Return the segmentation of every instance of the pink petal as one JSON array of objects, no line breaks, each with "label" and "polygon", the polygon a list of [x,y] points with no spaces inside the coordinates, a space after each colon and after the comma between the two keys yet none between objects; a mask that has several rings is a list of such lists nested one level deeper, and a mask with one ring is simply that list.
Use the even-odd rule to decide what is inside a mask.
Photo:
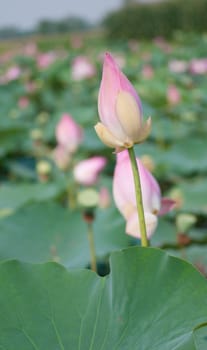
[{"label": "pink petal", "polygon": [[122,90],[128,92],[134,97],[137,102],[141,111],[142,107],[141,106],[141,101],[136,91],[131,83],[128,79],[123,73],[120,69],[116,62],[110,53],[106,53],[105,56],[105,60],[104,64],[105,64],[109,66],[111,71],[114,71],[114,75],[115,73],[117,75],[118,83],[121,91]]},{"label": "pink petal", "polygon": [[95,184],[98,179],[98,176],[105,166],[106,164],[106,159],[105,157],[97,156],[81,161],[74,167],[74,171],[73,172],[75,180],[79,183],[83,185],[89,186]]},{"label": "pink petal", "polygon": [[64,147],[67,151],[72,152],[76,151],[76,150],[78,146],[81,142],[83,137],[83,133],[81,128],[73,119],[69,114],[63,114],[63,115],[56,127],[56,137],[58,144],[59,144]]},{"label": "pink petal", "polygon": [[103,70],[102,79],[99,92],[98,103],[98,109],[101,121],[111,131],[114,136],[120,140],[125,141],[126,135],[124,131],[121,126],[116,114],[116,102],[117,96],[120,91],[125,91],[130,93],[135,99],[139,107],[140,111],[140,115],[142,115],[141,108],[141,102],[137,94],[135,89],[126,77],[121,71],[113,58],[109,53],[106,52],[103,66]]},{"label": "pink petal", "polygon": [[[133,176],[130,162],[128,153],[127,149],[117,154],[117,163],[115,169],[113,183],[113,192],[114,198],[116,205],[122,214],[124,215],[124,208],[126,207],[126,203],[130,203],[136,207],[136,202]],[[137,162],[139,169],[141,184],[144,210],[152,213],[159,212],[161,199],[161,195],[159,186],[156,180],[151,174],[137,158]]]},{"label": "pink petal", "polygon": [[172,210],[175,206],[176,204],[175,200],[168,198],[165,197],[161,199],[161,207],[159,212],[158,215],[161,216],[167,213]]}]

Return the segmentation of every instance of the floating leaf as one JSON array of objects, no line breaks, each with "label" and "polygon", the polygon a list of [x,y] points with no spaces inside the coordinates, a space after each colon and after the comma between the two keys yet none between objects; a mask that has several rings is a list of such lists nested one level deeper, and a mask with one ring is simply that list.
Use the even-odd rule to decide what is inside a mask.
[{"label": "floating leaf", "polygon": [[17,184],[9,185],[5,185],[1,186],[0,191],[0,209],[6,210],[5,209],[15,210],[27,203],[34,202],[38,202],[50,200],[57,197],[63,192],[64,188],[64,183],[57,182],[55,183],[38,183],[32,184],[34,183],[23,184],[23,183],[16,185]]},{"label": "floating leaf", "polygon": [[131,248],[124,251],[113,253],[111,260],[111,274],[106,277],[99,277],[94,273],[88,270],[77,271],[70,271],[55,263],[49,263],[41,265],[31,265],[13,261],[4,262],[0,264],[0,311],[1,315],[0,332],[0,348],[4,349],[39,350],[75,349],[84,350],[114,350],[135,349],[150,350],[204,350],[207,343],[206,335],[198,333],[200,327],[207,323],[207,284],[205,279],[190,265],[159,250],[151,248]]},{"label": "floating leaf", "polygon": [[[59,204],[51,203],[38,203],[30,204],[20,209],[13,215],[0,221],[0,259],[19,259],[23,261],[35,263],[43,262],[52,260],[59,261],[67,267],[83,267],[89,264],[90,260],[88,243],[87,238],[87,226],[80,212],[62,208]],[[128,246],[130,239],[124,232],[123,220],[114,208],[112,209],[97,211],[97,218],[94,225],[94,234],[97,256],[103,257],[113,251]]]}]

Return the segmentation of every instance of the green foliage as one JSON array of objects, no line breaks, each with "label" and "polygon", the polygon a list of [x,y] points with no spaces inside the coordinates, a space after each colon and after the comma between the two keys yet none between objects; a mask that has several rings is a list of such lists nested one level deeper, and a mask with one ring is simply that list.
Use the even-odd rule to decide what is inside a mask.
[{"label": "green foliage", "polygon": [[81,18],[77,17],[69,17],[59,20],[48,20],[50,19],[41,20],[37,26],[36,31],[42,34],[62,33],[73,31],[83,30],[89,28],[89,23],[85,20]]},{"label": "green foliage", "polygon": [[4,262],[0,264],[0,311],[1,315],[0,332],[0,345],[1,349],[22,350],[54,350],[58,349],[103,350],[113,349],[122,350],[150,350],[204,350],[206,346],[206,340],[207,304],[206,300],[207,286],[205,279],[189,264],[176,258],[170,257],[165,253],[159,250],[151,248],[130,248],[130,249],[114,253],[111,258],[111,272],[109,276],[99,277],[91,271],[70,271],[55,263],[31,265],[13,261]]},{"label": "green foliage", "polygon": [[[28,262],[37,263],[46,262],[52,260],[58,261],[68,267],[86,267],[90,261],[87,237],[87,225],[83,219],[83,214],[77,210],[73,210],[65,209],[53,202],[49,203],[38,203],[47,200],[42,193],[42,198],[38,198],[38,192],[35,199],[31,197],[31,201],[36,201],[36,203],[30,204],[21,208],[14,214],[0,220],[0,260],[9,259],[17,259]],[[114,207],[109,209],[97,210],[94,228],[94,234],[96,250],[98,258],[102,259],[112,251],[123,248],[128,246],[131,238],[124,233],[124,222],[122,218]]]},{"label": "green foliage", "polygon": [[3,39],[11,38],[11,37],[13,38],[20,35],[20,30],[18,28],[11,26],[6,26],[8,27],[4,27],[0,28],[0,38]]},{"label": "green foliage", "polygon": [[111,38],[134,38],[138,39],[143,38],[151,38],[159,36],[168,37],[166,38],[172,37],[176,31],[197,32],[205,32],[207,29],[206,15],[207,9],[207,0],[196,0],[198,1],[190,0],[183,1],[177,0],[169,0],[167,1],[161,1],[154,4],[134,4],[124,7],[120,10],[112,13],[107,16],[104,21],[104,24],[108,30],[108,36]]}]

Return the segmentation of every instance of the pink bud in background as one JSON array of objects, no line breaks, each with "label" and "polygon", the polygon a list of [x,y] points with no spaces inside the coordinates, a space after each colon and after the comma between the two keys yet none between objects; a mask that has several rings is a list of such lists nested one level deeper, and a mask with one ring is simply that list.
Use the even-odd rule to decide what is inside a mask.
[{"label": "pink bud in background", "polygon": [[76,81],[77,81],[93,77],[96,73],[96,69],[94,65],[90,62],[88,58],[84,56],[79,56],[75,58],[72,65],[72,79]]},{"label": "pink bud in background", "polygon": [[[141,237],[138,219],[135,192],[134,181],[129,157],[127,150],[117,154],[117,161],[114,174],[113,183],[113,196],[117,207],[126,220],[126,233],[135,237],[139,238]],[[175,204],[173,200],[166,198],[161,198],[160,188],[157,182],[150,172],[146,169],[137,157],[137,163],[139,170],[142,192],[144,212],[147,232],[147,236],[150,237],[155,230],[158,222],[157,216],[165,214],[173,208]]]},{"label": "pink bud in background", "polygon": [[49,67],[55,60],[56,58],[56,56],[54,52],[45,52],[47,53],[42,53],[37,56],[37,66],[42,69]]},{"label": "pink bud in background", "polygon": [[112,56],[106,52],[103,67],[102,81],[99,92],[98,105],[99,114],[101,122],[97,123],[95,127],[96,132],[103,143],[110,147],[114,148],[118,151],[132,147],[135,143],[139,143],[146,139],[150,132],[151,128],[151,121],[150,117],[144,125],[143,123],[141,101],[135,89],[126,77],[120,70]]},{"label": "pink bud in background", "polygon": [[18,106],[22,109],[24,109],[28,107],[29,105],[29,100],[26,96],[22,96],[24,97],[19,98],[18,102]]},{"label": "pink bud in background", "polygon": [[142,71],[142,76],[146,79],[151,79],[154,75],[154,70],[152,66],[148,64],[147,64],[143,66]]},{"label": "pink bud in background", "polygon": [[171,72],[178,73],[182,73],[186,71],[187,71],[188,65],[189,64],[185,61],[181,60],[171,60],[168,65],[168,67]]},{"label": "pink bud in background", "polygon": [[16,66],[11,66],[13,67],[10,67],[7,71],[5,75],[5,79],[6,81],[10,81],[18,79],[21,74],[21,70],[20,67]]},{"label": "pink bud in background", "polygon": [[30,56],[34,56],[37,52],[37,46],[35,42],[29,42],[25,45],[24,50],[25,55]]},{"label": "pink bud in background", "polygon": [[103,187],[100,189],[99,196],[99,207],[103,209],[104,209],[110,206],[111,200],[109,191],[107,187]]},{"label": "pink bud in background", "polygon": [[58,168],[62,170],[66,170],[70,162],[71,156],[65,149],[65,148],[60,145],[57,145],[55,149],[53,151],[52,156],[54,160],[54,161]]},{"label": "pink bud in background", "polygon": [[179,91],[175,85],[171,85],[168,87],[167,94],[167,99],[169,103],[169,104],[174,105],[180,104],[179,103],[181,99],[180,93]]},{"label": "pink bud in background", "polygon": [[207,72],[207,58],[203,58],[199,59],[193,59],[190,63],[189,69],[192,74],[200,74],[198,75],[206,74]]},{"label": "pink bud in background", "polygon": [[25,84],[25,88],[28,93],[34,93],[37,89],[37,83],[34,81],[29,81]]},{"label": "pink bud in background", "polygon": [[56,137],[58,144],[65,148],[68,152],[72,153],[76,151],[83,138],[83,133],[82,129],[73,119],[69,114],[64,114],[59,122],[56,127]]},{"label": "pink bud in background", "polygon": [[163,37],[159,36],[160,37],[156,37],[154,40],[155,45],[160,48],[163,52],[168,53],[172,51],[172,47],[170,45]]},{"label": "pink bud in background", "polygon": [[93,185],[97,182],[99,174],[104,168],[106,164],[106,158],[104,157],[99,156],[95,156],[88,159],[81,161],[74,167],[73,172],[75,180],[80,184],[87,186]]}]

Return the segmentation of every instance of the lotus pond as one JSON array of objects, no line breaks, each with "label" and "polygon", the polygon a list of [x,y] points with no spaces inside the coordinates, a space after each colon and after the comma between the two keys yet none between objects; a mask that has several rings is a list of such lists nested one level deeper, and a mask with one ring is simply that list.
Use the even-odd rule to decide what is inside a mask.
[{"label": "lotus pond", "polygon": [[[185,36],[180,33],[172,43],[157,37],[152,41],[107,42],[99,32],[97,35],[80,35],[23,39],[19,41],[9,41],[0,43],[0,271],[0,349],[13,350],[55,350],[59,349],[100,350],[118,349],[137,350],[207,350],[207,285],[206,281],[207,271],[207,136],[207,69],[206,36]],[[150,239],[150,248],[141,247],[139,238],[126,234],[126,223],[116,206],[113,196],[113,180],[116,157],[112,149],[101,143],[93,127],[99,120],[97,103],[105,51],[110,52],[121,69],[133,85],[141,99],[144,118],[152,117],[152,130],[146,141],[135,146],[136,155],[157,180],[161,189],[162,195],[175,201],[174,209],[167,214],[158,218],[158,224]],[[78,128],[67,140],[67,124],[58,133],[58,127],[65,116]],[[91,243],[95,248],[98,273],[91,271]],[[97,167],[84,165],[83,160],[102,160]],[[92,229],[94,242],[89,241]],[[127,173],[123,180],[127,183]]]}]

